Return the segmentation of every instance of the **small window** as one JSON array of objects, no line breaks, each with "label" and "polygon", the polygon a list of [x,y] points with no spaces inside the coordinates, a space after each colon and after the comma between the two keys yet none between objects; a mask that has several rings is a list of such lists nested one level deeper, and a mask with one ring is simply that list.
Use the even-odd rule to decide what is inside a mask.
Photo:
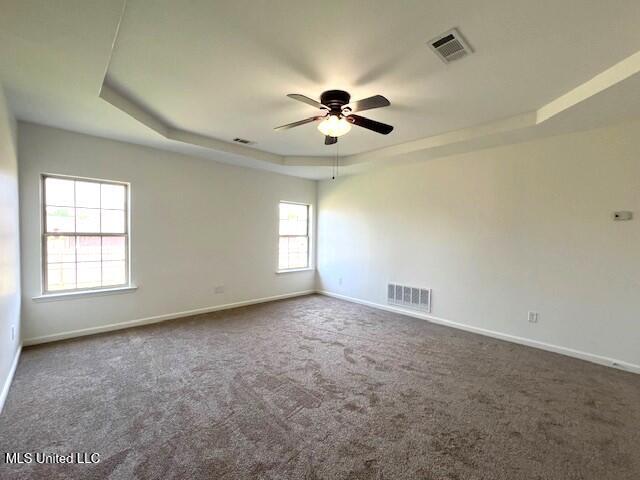
[{"label": "small window", "polygon": [[128,185],[122,183],[52,176],[42,176],[43,205],[43,294],[110,288],[129,285]]},{"label": "small window", "polygon": [[310,209],[309,205],[286,202],[280,202],[279,207],[279,270],[284,270],[306,268],[310,267],[309,256],[309,213]]}]

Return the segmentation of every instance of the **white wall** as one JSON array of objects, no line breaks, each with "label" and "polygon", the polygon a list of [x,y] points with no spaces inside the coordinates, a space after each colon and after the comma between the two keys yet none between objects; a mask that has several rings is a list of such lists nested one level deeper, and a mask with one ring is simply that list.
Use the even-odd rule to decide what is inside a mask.
[{"label": "white wall", "polygon": [[[16,127],[15,121],[7,106],[3,90],[0,85],[0,411],[3,403],[3,388],[9,378],[16,353],[20,343],[20,267],[18,185]],[[14,339],[10,338],[12,326],[14,330]]]},{"label": "white wall", "polygon": [[[640,126],[637,122],[423,162],[414,154],[411,163],[357,176],[319,183],[318,246],[319,289],[379,304],[386,304],[386,285],[389,280],[433,288],[433,315],[451,321],[640,365]],[[614,210],[634,210],[636,216],[631,222],[613,222],[611,216]],[[539,324],[527,323],[528,310],[540,312]]]},{"label": "white wall", "polygon": [[[217,163],[212,161],[20,122],[19,129],[23,285],[23,324],[25,340],[82,329],[313,289],[315,279],[312,271],[276,275],[278,243],[278,201],[285,200],[315,204],[317,182]],[[41,303],[31,300],[41,293],[41,271],[39,177],[44,172],[131,182],[131,248],[132,280],[140,289],[133,293]],[[217,285],[225,285],[225,294],[214,294]]]}]

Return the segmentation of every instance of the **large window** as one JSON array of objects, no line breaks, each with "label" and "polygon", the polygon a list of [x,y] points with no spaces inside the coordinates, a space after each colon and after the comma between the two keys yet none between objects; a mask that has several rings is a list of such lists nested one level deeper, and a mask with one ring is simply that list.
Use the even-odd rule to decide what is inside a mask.
[{"label": "large window", "polygon": [[279,270],[284,270],[306,268],[310,267],[309,256],[309,247],[310,243],[309,238],[310,231],[309,226],[309,213],[310,209],[309,205],[286,202],[280,202],[279,207]]},{"label": "large window", "polygon": [[108,288],[129,285],[128,186],[121,183],[46,175],[42,179],[43,205],[43,293],[54,293]]}]

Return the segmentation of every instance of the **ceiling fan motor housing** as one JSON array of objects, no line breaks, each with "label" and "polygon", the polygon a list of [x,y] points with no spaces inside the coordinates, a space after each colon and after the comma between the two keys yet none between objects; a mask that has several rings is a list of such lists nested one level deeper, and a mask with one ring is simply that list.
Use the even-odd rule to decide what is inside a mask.
[{"label": "ceiling fan motor housing", "polygon": [[329,90],[322,93],[321,96],[320,103],[330,108],[331,114],[340,115],[342,112],[342,107],[348,104],[350,100],[350,95],[348,92],[340,90]]}]

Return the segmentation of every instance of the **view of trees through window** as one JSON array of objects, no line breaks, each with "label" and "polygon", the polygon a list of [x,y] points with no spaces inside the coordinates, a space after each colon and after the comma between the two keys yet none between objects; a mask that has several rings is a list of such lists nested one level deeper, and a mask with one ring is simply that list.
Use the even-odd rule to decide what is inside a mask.
[{"label": "view of trees through window", "polygon": [[128,197],[127,186],[123,184],[62,177],[45,176],[43,180],[44,222],[43,248],[44,266],[44,292],[72,291],[128,285],[128,250],[127,209]]},{"label": "view of trees through window", "polygon": [[285,202],[281,202],[279,206],[279,270],[305,268],[309,267],[309,205],[291,203]]}]

